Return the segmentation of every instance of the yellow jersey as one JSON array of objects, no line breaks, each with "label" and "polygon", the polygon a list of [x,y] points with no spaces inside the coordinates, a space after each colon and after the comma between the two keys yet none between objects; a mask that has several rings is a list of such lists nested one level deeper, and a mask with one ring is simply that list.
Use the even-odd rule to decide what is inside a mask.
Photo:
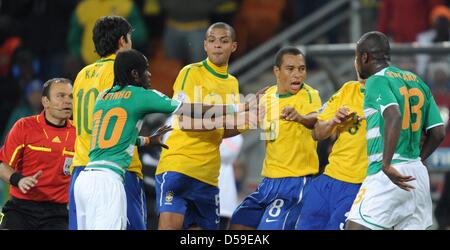
[{"label": "yellow jersey", "polygon": [[[89,154],[92,131],[92,122],[94,104],[98,94],[112,87],[114,80],[114,62],[116,55],[113,54],[109,56],[101,59],[92,64],[88,65],[79,72],[75,80],[73,90],[73,122],[76,128],[75,153],[72,164],[71,171],[72,173],[74,167],[86,166],[89,161]],[[138,156],[137,149],[136,149],[130,165],[128,171],[135,172],[141,178],[143,178],[141,169],[143,168]]]},{"label": "yellow jersey", "polygon": [[[178,126],[172,125],[174,129],[166,141],[169,149],[163,149],[161,155],[159,163],[157,167],[156,174],[160,174],[168,171],[172,171],[181,173],[211,185],[218,186],[218,177],[221,163],[219,149],[222,139],[224,133],[224,129],[215,129],[211,131],[202,132],[194,131],[181,131]],[[219,67],[215,65],[208,59],[201,62],[188,65],[183,68],[178,75],[173,88],[175,98],[184,102],[190,102],[210,104],[231,104],[239,102],[239,88],[237,79],[233,76],[227,73],[227,66]],[[172,122],[177,122],[179,118],[175,116]]]},{"label": "yellow jersey", "polygon": [[338,137],[328,158],[329,162],[325,169],[324,174],[341,181],[358,184],[363,182],[367,172],[368,162],[366,132],[366,120],[358,121],[357,117],[363,117],[364,87],[357,81],[349,81],[343,85],[339,91],[334,94],[324,106],[318,116],[318,120],[326,121],[334,117],[335,113],[343,106],[349,108],[350,112],[356,112],[356,116],[343,124],[337,128]]},{"label": "yellow jersey", "polygon": [[321,101],[318,91],[304,83],[301,88],[295,95],[289,94],[283,95],[279,95],[277,86],[270,87],[262,99],[262,103],[266,106],[266,114],[262,126],[263,126],[266,143],[266,156],[263,165],[262,176],[272,178],[299,177],[318,173],[319,169],[319,164],[317,152],[317,142],[312,139],[312,131],[301,124],[296,122],[282,120],[279,118],[284,107],[291,106],[300,114],[305,115],[314,112],[318,112],[321,106]]}]

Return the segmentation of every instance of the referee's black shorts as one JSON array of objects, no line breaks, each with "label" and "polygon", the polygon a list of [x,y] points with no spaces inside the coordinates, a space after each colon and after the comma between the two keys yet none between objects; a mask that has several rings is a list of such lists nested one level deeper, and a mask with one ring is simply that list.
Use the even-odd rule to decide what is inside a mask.
[{"label": "referee's black shorts", "polygon": [[13,197],[8,201],[7,201],[2,210],[4,216],[0,225],[0,229],[21,230],[66,230],[68,227],[68,215],[67,204],[63,204],[50,202],[39,202],[20,199]]}]

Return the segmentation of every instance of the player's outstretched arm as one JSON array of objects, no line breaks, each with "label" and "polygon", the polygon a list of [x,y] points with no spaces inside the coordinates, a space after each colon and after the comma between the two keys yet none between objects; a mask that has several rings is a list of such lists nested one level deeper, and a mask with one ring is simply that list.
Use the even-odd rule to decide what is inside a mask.
[{"label": "player's outstretched arm", "polygon": [[324,140],[328,138],[336,132],[336,128],[341,124],[348,120],[354,116],[355,112],[350,113],[348,108],[344,106],[340,108],[339,108],[334,117],[329,120],[325,121],[318,120],[314,127],[313,134],[313,139],[318,140]]},{"label": "player's outstretched arm", "polygon": [[415,178],[411,176],[404,176],[399,173],[391,164],[392,159],[397,145],[400,134],[402,124],[402,119],[400,111],[398,105],[393,105],[386,108],[383,113],[384,121],[384,147],[382,161],[382,170],[389,178],[392,182],[404,190],[409,191],[415,188],[412,186],[406,183],[410,181],[415,180]]},{"label": "player's outstretched arm", "polygon": [[169,147],[165,144],[162,141],[164,134],[172,130],[173,130],[171,126],[167,125],[161,126],[163,127],[158,128],[156,132],[155,132],[150,136],[140,136],[137,138],[136,145],[139,146],[154,145],[158,145],[164,148],[168,149]]},{"label": "player's outstretched arm", "polygon": [[427,131],[426,137],[424,143],[422,147],[420,156],[422,160],[423,161],[427,159],[434,151],[444,139],[445,137],[445,129],[443,124],[432,128]]},{"label": "player's outstretched arm", "polygon": [[43,171],[41,170],[40,170],[32,176],[23,176],[19,173],[14,171],[12,167],[7,164],[2,162],[1,164],[0,162],[0,178],[7,183],[19,188],[20,189],[22,193],[26,193],[33,187],[37,184],[38,180],[38,178],[42,175]]}]

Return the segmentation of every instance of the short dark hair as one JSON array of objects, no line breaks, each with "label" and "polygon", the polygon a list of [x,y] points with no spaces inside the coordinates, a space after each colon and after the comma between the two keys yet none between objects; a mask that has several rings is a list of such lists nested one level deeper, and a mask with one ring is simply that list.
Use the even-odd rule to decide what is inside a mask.
[{"label": "short dark hair", "polygon": [[357,43],[357,47],[356,48],[358,52],[363,53],[367,53],[374,60],[390,61],[390,47],[389,40],[387,36],[381,32],[376,31],[372,31],[366,33],[361,37]]},{"label": "short dark hair", "polygon": [[127,41],[127,34],[131,32],[132,28],[128,21],[124,18],[119,16],[104,16],[97,20],[93,29],[93,40],[95,47],[96,52],[100,57],[104,57],[114,53],[118,50],[118,43],[119,39],[123,36],[125,37],[125,41]]},{"label": "short dark hair", "polygon": [[283,62],[283,56],[287,54],[288,55],[300,55],[304,57],[304,55],[302,51],[296,47],[288,46],[289,47],[284,47],[280,49],[277,53],[275,57],[275,66],[280,67],[282,67],[281,66]]},{"label": "short dark hair", "polygon": [[205,36],[205,40],[206,40],[208,35],[210,31],[210,30],[215,29],[215,28],[228,30],[230,33],[231,38],[233,42],[236,41],[236,33],[234,28],[228,24],[224,22],[217,22],[211,25],[210,25],[206,32]]},{"label": "short dark hair", "polygon": [[42,89],[42,94],[43,98],[44,96],[50,99],[49,93],[50,93],[51,86],[56,83],[65,83],[72,84],[72,81],[68,79],[64,78],[52,78],[44,83]]},{"label": "short dark hair", "polygon": [[132,73],[131,75],[132,70],[136,70],[141,77],[147,69],[148,65],[148,61],[146,57],[140,52],[134,49],[128,49],[122,51],[117,54],[114,65],[114,85],[124,86],[129,85],[136,85],[133,78]]}]

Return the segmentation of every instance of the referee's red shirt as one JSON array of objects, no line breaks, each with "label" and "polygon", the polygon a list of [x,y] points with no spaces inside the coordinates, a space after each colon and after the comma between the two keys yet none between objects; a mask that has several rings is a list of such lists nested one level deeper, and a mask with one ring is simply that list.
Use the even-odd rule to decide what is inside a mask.
[{"label": "referee's red shirt", "polygon": [[17,171],[22,173],[25,176],[32,176],[40,170],[44,171],[38,180],[37,185],[24,194],[18,188],[11,186],[10,192],[11,196],[21,199],[37,201],[47,201],[59,203],[68,203],[68,190],[70,181],[69,168],[71,164],[74,153],[75,136],[76,131],[70,120],[67,121],[65,127],[55,127],[47,124],[43,112],[39,115],[26,117],[18,120],[10,131],[3,146],[0,151],[0,161],[8,164]]}]

